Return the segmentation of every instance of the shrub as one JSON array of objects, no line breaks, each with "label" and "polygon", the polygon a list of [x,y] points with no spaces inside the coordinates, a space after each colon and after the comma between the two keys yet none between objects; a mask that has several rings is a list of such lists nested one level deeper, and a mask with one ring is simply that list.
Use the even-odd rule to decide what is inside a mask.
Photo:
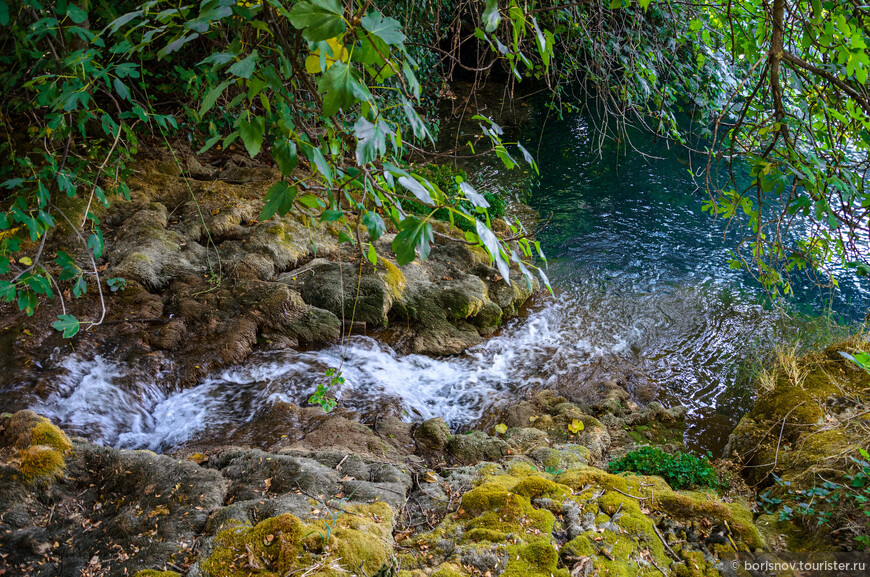
[{"label": "shrub", "polygon": [[644,447],[628,453],[620,459],[609,463],[610,472],[617,473],[628,471],[640,474],[662,476],[674,489],[683,489],[692,486],[714,487],[719,484],[714,468],[705,457],[700,458],[686,453],[678,452],[672,455],[657,448],[649,447]]}]

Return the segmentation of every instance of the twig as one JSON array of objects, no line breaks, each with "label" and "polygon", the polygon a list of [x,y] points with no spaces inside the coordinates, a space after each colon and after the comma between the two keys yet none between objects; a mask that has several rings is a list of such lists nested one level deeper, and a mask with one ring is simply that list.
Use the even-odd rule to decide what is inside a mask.
[{"label": "twig", "polygon": [[680,560],[678,556],[674,552],[661,534],[654,523],[652,524],[654,531],[661,541],[671,556],[676,560]]},{"label": "twig", "polygon": [[629,497],[642,501],[649,499],[651,497],[642,497],[633,495],[623,492],[615,487],[611,487],[611,489],[625,496]]}]

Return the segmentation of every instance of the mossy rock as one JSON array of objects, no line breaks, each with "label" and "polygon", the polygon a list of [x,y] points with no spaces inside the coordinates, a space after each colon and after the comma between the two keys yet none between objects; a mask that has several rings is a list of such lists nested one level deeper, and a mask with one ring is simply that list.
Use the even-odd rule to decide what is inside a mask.
[{"label": "mossy rock", "polygon": [[536,499],[541,497],[562,498],[572,493],[570,487],[556,483],[550,480],[540,477],[529,477],[519,482],[513,487],[513,491],[517,494],[530,499]]},{"label": "mossy rock", "polygon": [[224,530],[216,536],[214,547],[211,553],[200,565],[204,574],[211,577],[227,577],[236,575],[269,577],[283,575],[298,567],[300,555],[303,551],[301,543],[303,526],[299,519],[292,515],[287,514],[277,517],[269,518],[252,527],[241,527]]},{"label": "mossy rock", "polygon": [[349,572],[362,571],[366,574],[375,574],[392,557],[393,551],[391,538],[394,516],[392,509],[385,503],[377,502],[370,505],[348,506],[340,510],[337,518],[303,523],[295,516],[286,514],[266,519],[255,526],[240,526],[220,532],[216,537],[211,553],[199,565],[206,577],[222,577],[234,575],[265,577],[282,576],[297,569],[318,566],[323,568],[316,574],[321,577],[345,575]]},{"label": "mossy rock", "polygon": [[180,574],[174,571],[163,571],[151,569],[147,569],[136,572],[133,577],[181,577]]},{"label": "mossy rock", "polygon": [[17,467],[23,480],[29,484],[54,480],[62,475],[66,466],[66,456],[72,451],[72,444],[66,434],[47,419],[29,410],[25,410],[0,419],[0,451],[11,461],[17,461]]},{"label": "mossy rock", "polygon": [[552,543],[545,539],[541,539],[522,546],[509,547],[510,559],[501,577],[569,577],[570,573],[566,568],[557,568],[559,556]]},{"label": "mossy rock", "polygon": [[431,574],[431,577],[466,577],[467,573],[463,572],[456,564],[450,563],[446,563],[439,566],[435,572]]},{"label": "mossy rock", "polygon": [[498,530],[482,528],[477,528],[469,530],[465,535],[465,538],[473,542],[486,541],[496,543],[506,541],[508,534]]}]

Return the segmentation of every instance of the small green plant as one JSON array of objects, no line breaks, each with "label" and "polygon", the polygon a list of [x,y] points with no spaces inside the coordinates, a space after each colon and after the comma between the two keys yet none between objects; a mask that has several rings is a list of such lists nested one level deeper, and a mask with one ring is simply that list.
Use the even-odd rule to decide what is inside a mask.
[{"label": "small green plant", "polygon": [[719,485],[715,470],[706,457],[697,457],[686,453],[678,452],[672,455],[654,447],[644,447],[628,453],[620,459],[609,463],[609,470],[614,473],[624,472],[628,471],[645,475],[657,475],[663,477],[674,489],[684,489],[692,486],[713,487]]},{"label": "small green plant", "polygon": [[336,399],[327,396],[331,388],[343,384],[345,381],[340,372],[333,368],[329,368],[324,372],[325,377],[329,379],[328,383],[318,383],[315,392],[309,397],[308,402],[314,405],[319,405],[327,414],[336,408],[337,403]]},{"label": "small green plant", "polygon": [[780,521],[798,521],[808,529],[817,529],[826,524],[836,523],[835,527],[842,526],[853,534],[856,548],[861,551],[870,549],[870,452],[860,448],[861,459],[849,457],[858,466],[855,472],[844,475],[844,484],[826,481],[819,486],[814,486],[808,489],[794,489],[790,482],[774,475],[776,485],[786,491],[780,499],[772,495],[772,489],[759,496],[758,504],[766,513],[778,512]]},{"label": "small green plant", "polygon": [[870,373],[870,353],[864,352],[858,352],[853,355],[839,350],[839,354],[860,368],[869,373]]}]

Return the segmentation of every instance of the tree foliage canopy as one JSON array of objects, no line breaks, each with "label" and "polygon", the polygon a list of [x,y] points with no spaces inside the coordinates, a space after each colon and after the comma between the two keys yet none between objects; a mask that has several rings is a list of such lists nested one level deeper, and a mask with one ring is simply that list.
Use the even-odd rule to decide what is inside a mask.
[{"label": "tree foliage canopy", "polygon": [[[766,286],[789,293],[793,270],[823,273],[831,263],[844,263],[867,273],[868,196],[865,188],[870,121],[868,8],[855,0],[731,0],[709,3],[662,0],[507,1],[485,0],[401,2],[318,0],[205,0],[200,2],[0,0],[0,62],[2,143],[0,235],[0,295],[31,315],[41,296],[61,294],[60,283],[68,283],[75,296],[123,281],[99,277],[104,238],[95,206],[130,194],[124,182],[128,164],[142,146],[185,137],[201,152],[239,143],[251,157],[273,160],[284,177],[267,192],[261,220],[297,211],[311,219],[339,223],[342,237],[375,263],[377,256],[369,247],[391,224],[398,232],[392,247],[400,265],[427,256],[434,237],[433,218],[464,222],[466,241],[486,249],[508,283],[510,262],[530,278],[540,247],[518,228],[509,243],[491,233],[486,198],[460,177],[446,191],[409,167],[408,156],[433,145],[437,127],[427,118],[439,86],[459,73],[473,79],[473,91],[495,76],[506,83],[511,94],[520,85],[547,92],[554,113],[585,107],[592,109],[602,138],[625,135],[628,124],[639,124],[673,141],[702,148],[708,157],[707,169],[696,174],[711,196],[706,209],[725,218],[737,218],[746,235],[734,259],[735,266],[748,266]],[[532,154],[519,143],[505,142],[503,130],[491,118],[476,115],[481,134],[458,143],[469,154],[495,153],[509,169],[522,161],[537,168]],[[76,237],[78,246],[46,255],[46,239],[58,225]],[[55,326],[67,335],[75,334],[80,322],[64,310]],[[407,212],[409,202],[428,206],[429,213]]]}]

